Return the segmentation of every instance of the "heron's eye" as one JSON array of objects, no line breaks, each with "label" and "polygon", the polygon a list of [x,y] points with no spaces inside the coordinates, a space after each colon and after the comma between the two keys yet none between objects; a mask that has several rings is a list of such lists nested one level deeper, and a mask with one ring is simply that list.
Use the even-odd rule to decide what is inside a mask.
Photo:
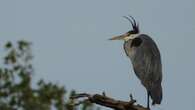
[{"label": "heron's eye", "polygon": [[132,40],[131,47],[137,47],[141,45],[142,41],[142,39],[140,38],[136,38]]},{"label": "heron's eye", "polygon": [[138,34],[137,30],[131,30],[127,32],[128,34],[129,35],[134,34]]},{"label": "heron's eye", "polygon": [[128,31],[127,34],[129,37],[132,33],[132,31]]}]

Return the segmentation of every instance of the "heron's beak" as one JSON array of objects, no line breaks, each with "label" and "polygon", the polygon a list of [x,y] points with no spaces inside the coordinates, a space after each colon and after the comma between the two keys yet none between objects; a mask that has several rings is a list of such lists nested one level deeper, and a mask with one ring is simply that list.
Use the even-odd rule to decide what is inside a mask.
[{"label": "heron's beak", "polygon": [[111,40],[125,40],[126,37],[128,37],[127,34],[122,34],[124,35],[116,36],[115,37],[108,39]]}]

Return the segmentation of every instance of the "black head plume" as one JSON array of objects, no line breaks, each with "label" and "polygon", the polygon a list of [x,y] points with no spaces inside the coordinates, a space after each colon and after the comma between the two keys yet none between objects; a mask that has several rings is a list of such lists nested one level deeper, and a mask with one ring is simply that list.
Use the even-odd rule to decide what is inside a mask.
[{"label": "black head plume", "polygon": [[139,26],[136,22],[134,18],[131,16],[123,16],[124,18],[128,20],[131,24],[133,29],[128,32],[130,34],[138,34],[139,32]]}]

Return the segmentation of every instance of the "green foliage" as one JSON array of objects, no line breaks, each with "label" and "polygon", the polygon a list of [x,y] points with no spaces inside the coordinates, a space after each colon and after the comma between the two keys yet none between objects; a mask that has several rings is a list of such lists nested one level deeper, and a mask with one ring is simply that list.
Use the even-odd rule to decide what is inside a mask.
[{"label": "green foliage", "polygon": [[[80,109],[75,106],[75,101],[70,99],[66,99],[66,94],[67,92],[64,87],[50,82],[46,82],[42,79],[38,81],[36,86],[33,88],[31,83],[32,77],[33,72],[34,74],[32,63],[32,59],[33,57],[31,51],[31,43],[26,41],[20,41],[15,44],[15,45],[11,42],[7,42],[5,45],[6,54],[3,60],[3,64],[0,68],[0,110],[54,110],[75,110]],[[88,103],[83,103],[81,107],[82,110],[87,110],[92,109],[92,104]],[[75,95],[75,91],[71,91],[70,96]]]}]

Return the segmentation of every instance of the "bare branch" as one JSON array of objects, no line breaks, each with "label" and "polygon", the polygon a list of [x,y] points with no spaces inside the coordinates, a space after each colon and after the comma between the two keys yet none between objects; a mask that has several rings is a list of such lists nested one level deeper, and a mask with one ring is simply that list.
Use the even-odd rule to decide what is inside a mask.
[{"label": "bare branch", "polygon": [[84,101],[86,101],[86,100],[92,103],[94,103],[102,106],[111,108],[117,110],[148,110],[148,109],[140,105],[136,104],[135,105],[136,100],[134,100],[132,95],[130,95],[130,101],[126,101],[116,100],[112,98],[108,97],[104,94],[102,95],[98,94],[90,95],[92,94],[83,93],[79,94],[76,94],[70,98],[75,99],[85,98]]}]

